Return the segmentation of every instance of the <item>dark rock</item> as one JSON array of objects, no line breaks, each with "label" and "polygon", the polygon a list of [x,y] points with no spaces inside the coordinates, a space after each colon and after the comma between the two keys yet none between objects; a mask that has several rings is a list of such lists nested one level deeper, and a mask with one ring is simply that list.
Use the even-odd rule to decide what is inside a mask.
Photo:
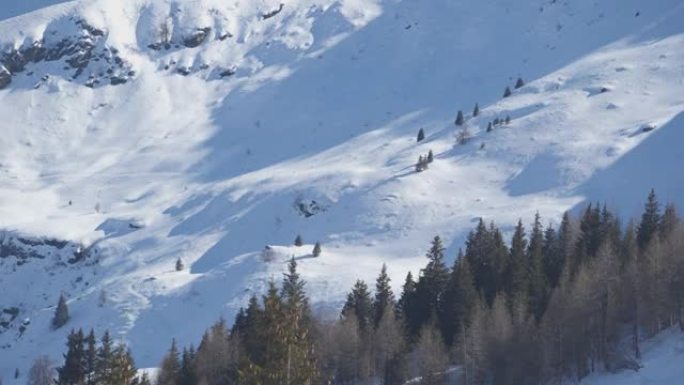
[{"label": "dark rock", "polygon": [[184,76],[188,76],[191,72],[189,68],[187,67],[181,67],[177,69],[176,72]]},{"label": "dark rock", "polygon": [[111,77],[110,78],[110,84],[114,86],[123,84],[127,83],[128,79],[128,78],[121,76],[113,76]]},{"label": "dark rock", "polygon": [[275,16],[281,12],[284,8],[284,4],[282,2],[279,6],[279,8],[270,12],[263,14],[262,17],[263,20],[266,20]]},{"label": "dark rock", "polygon": [[230,68],[228,69],[222,70],[219,74],[220,77],[227,77],[235,75],[236,71],[236,69],[234,68]]},{"label": "dark rock", "polygon": [[7,87],[11,82],[11,76],[10,72],[0,65],[0,90],[1,90]]},{"label": "dark rock", "polygon": [[204,28],[198,29],[194,32],[192,36],[186,37],[183,42],[186,47],[191,48],[197,47],[203,43],[206,39],[211,31],[211,27],[206,27]]}]

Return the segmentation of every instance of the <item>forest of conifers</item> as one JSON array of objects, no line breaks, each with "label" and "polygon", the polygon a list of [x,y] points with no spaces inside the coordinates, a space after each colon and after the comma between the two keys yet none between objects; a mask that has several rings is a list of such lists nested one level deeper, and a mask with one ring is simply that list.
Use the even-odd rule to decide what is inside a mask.
[{"label": "forest of conifers", "polygon": [[[339,316],[332,320],[314,316],[294,259],[280,283],[271,282],[266,295],[252,297],[247,306],[239,311],[231,327],[222,319],[207,330],[197,347],[179,348],[174,341],[161,363],[156,382],[160,385],[229,385],[402,384],[410,380],[417,384],[559,384],[564,380],[578,380],[595,371],[633,370],[639,368],[641,342],[661,331],[677,325],[683,328],[684,274],[684,229],[672,204],[661,206],[652,190],[640,219],[623,223],[606,205],[590,204],[577,218],[566,213],[558,226],[544,226],[538,214],[527,231],[520,220],[508,245],[497,225],[480,220],[450,268],[445,263],[445,249],[439,237],[434,238],[426,255],[428,264],[419,272],[407,275],[401,293],[393,294],[386,266],[382,267],[372,292],[364,281],[355,283]],[[57,385],[77,385],[150,383],[148,378],[135,376],[131,355],[122,347],[112,347],[110,339],[101,344],[77,330],[70,335],[64,364],[58,368]]]}]

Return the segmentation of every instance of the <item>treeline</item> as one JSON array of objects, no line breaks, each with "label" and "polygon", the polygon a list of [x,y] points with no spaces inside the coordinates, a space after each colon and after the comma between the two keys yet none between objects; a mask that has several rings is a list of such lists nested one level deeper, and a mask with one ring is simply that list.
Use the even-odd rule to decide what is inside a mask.
[{"label": "treeline", "polygon": [[684,328],[684,231],[673,204],[661,208],[652,190],[640,220],[624,224],[604,205],[589,205],[577,219],[566,213],[558,227],[544,225],[537,214],[529,231],[519,222],[508,245],[496,224],[482,222],[471,232],[451,269],[445,263],[444,248],[439,237],[435,237],[427,253],[427,263],[417,276],[408,273],[402,291],[396,299],[384,265],[376,281],[373,293],[365,282],[359,280],[349,293],[338,320],[326,321],[313,317],[302,281],[292,260],[279,288],[273,281],[263,298],[252,297],[247,307],[240,310],[231,328],[222,320],[208,330],[197,347],[178,348],[174,343],[162,362],[158,378],[158,385],[193,385],[403,384],[409,379],[422,384],[555,384],[567,380],[578,380],[597,370],[638,369],[641,341],[677,323]]}]

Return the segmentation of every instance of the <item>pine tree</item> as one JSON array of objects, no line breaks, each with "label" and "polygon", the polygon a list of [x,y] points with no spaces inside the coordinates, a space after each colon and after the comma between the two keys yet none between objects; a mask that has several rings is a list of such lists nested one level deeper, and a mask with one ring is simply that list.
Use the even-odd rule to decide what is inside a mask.
[{"label": "pine tree", "polygon": [[417,142],[420,142],[424,140],[425,138],[425,133],[423,128],[420,128],[420,129],[417,135]]},{"label": "pine tree", "polygon": [[185,269],[184,264],[181,258],[178,258],[175,264],[175,270],[177,271],[181,271]]},{"label": "pine tree", "polygon": [[510,254],[510,269],[509,278],[510,280],[508,293],[509,295],[509,305],[516,318],[523,316],[523,309],[527,307],[528,295],[527,285],[528,281],[528,263],[526,250],[527,246],[526,234],[521,220],[519,220],[514,232],[511,243]]},{"label": "pine tree", "polygon": [[415,307],[416,283],[411,272],[409,271],[405,279],[401,295],[397,303],[397,312],[398,316],[404,323],[411,335],[413,331],[417,331],[414,307]]},{"label": "pine tree", "polygon": [[67,339],[67,351],[64,357],[64,362],[63,366],[57,369],[58,374],[57,385],[83,385],[85,381],[84,363],[85,359],[84,336],[82,330],[76,331],[72,330]]},{"label": "pine tree", "polygon": [[361,331],[367,331],[369,326],[373,324],[374,317],[373,315],[372,300],[366,283],[361,280],[357,280],[351,292],[347,294],[347,299],[342,310],[342,316],[343,318],[353,314],[356,318],[359,327]]},{"label": "pine tree", "polygon": [[640,249],[643,250],[648,246],[653,237],[657,232],[660,226],[660,219],[661,221],[659,205],[656,197],[654,189],[652,189],[649,194],[648,198],[637,232],[637,243]]},{"label": "pine tree", "polygon": [[525,84],[525,83],[521,77],[519,77],[516,82],[515,86],[515,90],[516,89],[522,88]]},{"label": "pine tree", "polygon": [[507,115],[504,122],[507,125],[509,125],[511,121],[511,119],[509,115]]},{"label": "pine tree", "polygon": [[505,89],[503,96],[505,98],[506,98],[512,95],[512,91],[511,91],[510,87],[507,86]]},{"label": "pine tree", "polygon": [[375,298],[372,306],[374,315],[374,327],[377,328],[386,312],[389,309],[393,310],[396,304],[395,298],[390,285],[390,279],[387,273],[387,268],[385,264],[383,264],[380,274],[376,280],[375,289]]},{"label": "pine tree", "polygon": [[319,257],[321,254],[322,250],[320,242],[316,242],[316,243],[312,251],[312,255],[315,257]]},{"label": "pine tree", "polygon": [[86,348],[85,352],[84,371],[86,379],[85,385],[93,385],[97,384],[96,368],[97,360],[97,340],[95,336],[94,330],[91,329],[88,335],[85,340]]},{"label": "pine tree", "polygon": [[69,313],[67,304],[66,299],[62,293],[59,298],[57,306],[52,321],[52,325],[53,329],[58,329],[66,324],[69,320]]},{"label": "pine tree", "polygon": [[295,239],[294,244],[295,246],[299,247],[303,246],[303,240],[301,236],[302,235],[297,235]]},{"label": "pine tree", "polygon": [[[170,349],[163,359],[159,371],[157,382],[158,385],[179,385],[180,381],[180,370],[181,366],[179,354],[175,339],[173,339]],[[113,353],[113,359],[116,360],[116,355]]]},{"label": "pine tree", "polygon": [[462,111],[460,109],[457,114],[457,116],[455,120],[455,125],[458,126],[462,126],[465,122],[464,115]]},{"label": "pine tree", "polygon": [[478,102],[477,104],[476,102],[474,109],[473,110],[473,117],[475,117],[479,116],[480,111],[479,106]]},{"label": "pine tree", "polygon": [[680,222],[675,206],[671,203],[666,205],[666,206],[660,222],[659,234],[662,239],[667,239],[674,231],[678,226]]},{"label": "pine tree", "polygon": [[487,126],[486,132],[488,132],[488,133],[492,131],[493,131],[493,127],[492,122],[489,122]]},{"label": "pine tree", "polygon": [[445,293],[445,297],[444,304],[440,318],[442,329],[442,334],[447,345],[452,346],[457,338],[461,328],[466,326],[470,318],[470,314],[477,298],[477,293],[475,289],[471,266],[463,254],[459,249],[459,254],[452,269]]},{"label": "pine tree", "polygon": [[97,351],[95,367],[96,371],[95,379],[97,384],[102,385],[115,385],[112,375],[114,365],[112,347],[112,341],[109,332],[106,330],[100,340],[100,346]]},{"label": "pine tree", "polygon": [[124,343],[119,343],[112,353],[112,367],[111,376],[112,384],[121,385],[132,385],[135,383],[137,370],[133,359],[130,350],[129,351]]},{"label": "pine tree", "polygon": [[426,159],[427,163],[432,163],[434,160],[434,155],[432,150],[430,149],[429,151]]},{"label": "pine tree", "polygon": [[543,264],[543,232],[539,214],[537,212],[530,237],[530,241],[527,252],[528,266],[528,283],[529,281],[528,305],[531,312],[535,317],[537,321],[539,321],[545,309],[546,303],[546,285]]},{"label": "pine tree", "polygon": [[179,375],[179,385],[198,385],[197,376],[194,363],[196,354],[193,346],[189,348],[184,348],[181,357]]}]

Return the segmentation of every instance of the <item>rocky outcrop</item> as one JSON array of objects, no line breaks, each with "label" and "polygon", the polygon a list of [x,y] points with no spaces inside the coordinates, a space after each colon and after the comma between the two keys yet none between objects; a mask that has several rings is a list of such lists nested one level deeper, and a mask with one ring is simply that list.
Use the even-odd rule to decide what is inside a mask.
[{"label": "rocky outcrop", "polygon": [[183,42],[184,46],[190,48],[194,48],[204,43],[208,36],[211,31],[211,27],[207,27],[203,28],[199,28],[191,35],[185,38]]},{"label": "rocky outcrop", "polygon": [[11,74],[4,66],[0,65],[0,90],[1,90],[8,86],[11,82]]},{"label": "rocky outcrop", "polygon": [[55,39],[55,31],[46,31],[44,36],[49,37],[50,43],[46,43],[47,38],[44,38],[24,47],[7,49],[0,53],[0,89],[10,84],[12,75],[26,71],[29,65],[43,62],[63,61],[65,70],[72,71],[71,80],[79,79],[84,72],[88,71],[91,75],[83,82],[87,86],[93,87],[102,84],[122,84],[129,80],[132,67],[119,55],[117,50],[106,45],[105,32],[90,25],[83,20],[73,20],[74,28],[80,32],[72,36],[63,36]]}]

